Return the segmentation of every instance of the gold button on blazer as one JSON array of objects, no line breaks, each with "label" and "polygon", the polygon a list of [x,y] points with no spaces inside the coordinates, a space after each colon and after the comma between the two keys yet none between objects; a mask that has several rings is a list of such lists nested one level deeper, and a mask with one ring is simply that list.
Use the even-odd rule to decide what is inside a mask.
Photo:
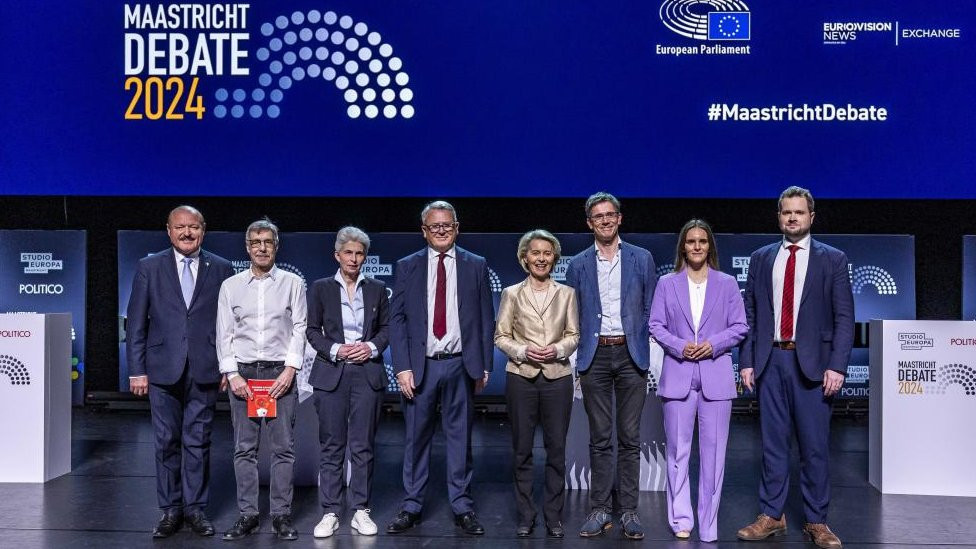
[{"label": "gold button on blazer", "polygon": [[[570,375],[571,371],[569,356],[575,351],[579,341],[578,307],[574,290],[568,286],[552,281],[554,288],[540,309],[527,279],[519,283],[505,288],[502,293],[494,338],[495,345],[508,356],[506,371],[528,378],[534,378],[541,372],[546,378],[554,379]],[[531,344],[542,348],[553,343],[557,350],[557,358],[550,362],[538,363],[526,358],[526,348]]]}]

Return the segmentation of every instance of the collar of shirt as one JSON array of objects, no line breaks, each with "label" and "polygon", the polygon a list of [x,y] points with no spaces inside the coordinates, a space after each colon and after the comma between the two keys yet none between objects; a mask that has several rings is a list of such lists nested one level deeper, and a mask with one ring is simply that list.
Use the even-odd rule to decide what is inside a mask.
[{"label": "collar of shirt", "polygon": [[174,255],[176,260],[177,264],[182,264],[181,263],[184,258],[199,259],[200,255],[200,250],[198,249],[195,253],[188,255],[184,255],[175,248],[173,248]]},{"label": "collar of shirt", "polygon": [[[594,247],[598,261],[612,261],[609,259],[604,257],[601,252],[600,248],[595,242]],[[622,241],[618,234],[615,246],[616,246],[616,252],[614,255],[614,260],[619,258]]]},{"label": "collar of shirt", "polygon": [[262,276],[255,275],[253,268],[249,266],[248,271],[249,275],[247,278],[247,283],[249,284],[255,280],[262,280],[269,277],[272,281],[277,280],[278,273],[278,269],[276,265],[273,265],[270,271],[266,274]]},{"label": "collar of shirt", "polygon": [[[432,248],[428,247],[428,260],[434,260],[438,259],[440,252],[438,252]],[[453,246],[449,249],[445,253],[447,257],[453,259],[455,258],[456,248],[457,247]]]},{"label": "collar of shirt", "polygon": [[[342,274],[341,269],[337,269],[334,279],[341,285],[339,286],[345,287],[345,280]],[[365,281],[365,276],[360,272],[358,277],[356,281],[356,286],[357,288]]]},{"label": "collar of shirt", "polygon": [[790,241],[784,237],[781,247],[788,251],[788,247],[794,244],[798,246],[801,250],[809,250],[812,238],[811,234],[807,234],[806,236],[799,241],[795,243]]}]

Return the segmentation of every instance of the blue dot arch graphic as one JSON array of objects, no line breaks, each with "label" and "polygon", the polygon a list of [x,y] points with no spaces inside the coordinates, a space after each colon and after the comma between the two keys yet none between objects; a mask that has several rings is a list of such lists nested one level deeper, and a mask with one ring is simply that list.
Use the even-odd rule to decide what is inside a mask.
[{"label": "blue dot arch graphic", "polygon": [[260,25],[260,35],[266,42],[254,52],[261,68],[252,68],[252,74],[257,74],[257,86],[250,88],[218,88],[213,95],[217,103],[212,112],[216,118],[276,118],[280,116],[287,91],[301,82],[319,80],[337,89],[346,104],[346,116],[355,119],[362,118],[409,119],[415,115],[409,74],[404,70],[402,59],[395,55],[393,47],[365,23],[335,12],[312,9],[279,16]]},{"label": "blue dot arch graphic", "polygon": [[890,273],[880,267],[872,265],[867,265],[858,267],[852,271],[851,278],[852,292],[855,294],[861,294],[865,286],[873,286],[879,295],[897,295],[897,285],[895,280]]},{"label": "blue dot arch graphic", "polygon": [[18,359],[10,355],[2,354],[0,357],[0,377],[7,377],[11,385],[16,386],[25,386],[31,384],[30,372],[24,364]]},{"label": "blue dot arch graphic", "polygon": [[698,40],[708,40],[708,12],[738,12],[749,11],[748,5],[739,0],[666,0],[660,5],[659,16],[663,24],[672,31],[682,36]]}]

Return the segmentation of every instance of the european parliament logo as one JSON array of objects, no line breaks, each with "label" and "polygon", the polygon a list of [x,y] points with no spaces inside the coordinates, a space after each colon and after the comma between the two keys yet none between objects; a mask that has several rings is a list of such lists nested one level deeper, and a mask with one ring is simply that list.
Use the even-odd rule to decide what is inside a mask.
[{"label": "european parliament logo", "polygon": [[685,37],[705,41],[747,41],[751,39],[751,14],[747,5],[740,0],[665,0],[660,7],[659,14],[662,23],[673,32]]}]

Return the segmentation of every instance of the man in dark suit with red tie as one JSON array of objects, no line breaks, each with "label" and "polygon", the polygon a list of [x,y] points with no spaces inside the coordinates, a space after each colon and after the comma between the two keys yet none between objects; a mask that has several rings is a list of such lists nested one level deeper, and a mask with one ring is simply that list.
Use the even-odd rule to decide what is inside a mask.
[{"label": "man in dark suit with red tie", "polygon": [[149,395],[155,442],[157,500],[164,514],[152,532],[155,538],[169,537],[180,529],[185,519],[195,533],[212,537],[214,529],[205,512],[209,496],[209,457],[211,428],[218,389],[222,381],[218,366],[215,343],[218,292],[223,281],[234,274],[233,266],[226,260],[201,249],[206,227],[203,216],[196,208],[184,205],[171,210],[166,229],[173,247],[141,259],[138,264],[127,309],[127,360],[130,377],[130,390],[137,396]]},{"label": "man in dark suit with red tie", "polygon": [[443,201],[436,201],[427,205],[421,214],[422,228],[428,247],[397,262],[390,312],[390,339],[393,362],[402,396],[406,427],[403,479],[406,494],[400,511],[386,530],[395,535],[419,524],[429,473],[429,461],[438,403],[441,407],[441,422],[446,442],[448,493],[456,524],[465,534],[482,535],[485,531],[475,516],[470,489],[472,474],[471,434],[474,392],[486,385],[493,358],[494,310],[485,259],[454,245],[459,229],[453,205]]},{"label": "man in dark suit with red tie", "polygon": [[837,548],[842,544],[825,523],[830,496],[829,475],[829,428],[833,398],[843,384],[853,343],[854,309],[846,254],[811,238],[810,231],[814,217],[814,199],[808,190],[793,185],[780,195],[778,218],[784,240],[758,249],[751,257],[744,299],[749,332],[742,344],[740,356],[740,373],[743,385],[758,392],[763,449],[762,476],[759,493],[761,513],[755,522],[739,530],[737,536],[744,540],[760,540],[786,532],[785,507],[789,481],[790,441],[795,427],[801,458],[801,490],[805,517],[804,532],[821,548]]}]

